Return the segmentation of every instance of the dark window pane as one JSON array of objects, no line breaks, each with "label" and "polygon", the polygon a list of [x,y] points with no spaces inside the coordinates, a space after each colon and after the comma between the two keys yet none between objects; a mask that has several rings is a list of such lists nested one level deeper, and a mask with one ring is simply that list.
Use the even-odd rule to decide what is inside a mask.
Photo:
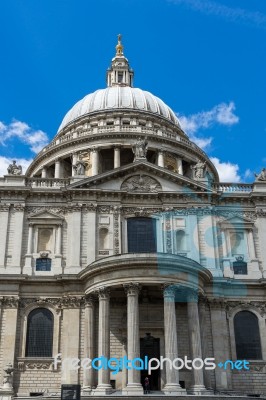
[{"label": "dark window pane", "polygon": [[26,352],[26,357],[52,357],[53,333],[53,315],[48,309],[42,308],[33,310],[28,317],[27,331]]},{"label": "dark window pane", "polygon": [[258,320],[255,314],[251,312],[247,311],[241,311],[235,315],[234,320],[234,325],[236,346],[237,358],[240,359],[246,359],[257,360],[262,359],[261,347]]},{"label": "dark window pane", "polygon": [[238,274],[247,275],[247,263],[243,261],[235,261],[234,263],[233,261],[233,266],[234,274]]},{"label": "dark window pane", "polygon": [[128,219],[127,229],[128,237],[128,253],[152,253],[157,251],[156,244],[156,219],[151,218],[138,217],[140,218],[132,218]]},{"label": "dark window pane", "polygon": [[49,258],[40,258],[36,259],[36,271],[51,271],[51,259]]}]

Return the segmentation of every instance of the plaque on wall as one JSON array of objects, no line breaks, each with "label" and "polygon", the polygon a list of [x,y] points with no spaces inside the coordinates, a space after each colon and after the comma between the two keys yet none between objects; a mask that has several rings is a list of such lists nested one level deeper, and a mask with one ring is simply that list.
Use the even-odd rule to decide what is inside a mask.
[{"label": "plaque on wall", "polygon": [[80,400],[80,395],[81,385],[75,384],[64,384],[62,385],[61,386],[61,400]]},{"label": "plaque on wall", "polygon": [[51,271],[51,259],[49,258],[40,258],[36,259],[36,271]]}]

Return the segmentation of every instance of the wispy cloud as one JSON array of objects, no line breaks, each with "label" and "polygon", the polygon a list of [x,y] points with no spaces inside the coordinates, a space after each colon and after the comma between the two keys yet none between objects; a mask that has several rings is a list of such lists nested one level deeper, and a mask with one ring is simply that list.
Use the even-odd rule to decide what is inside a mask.
[{"label": "wispy cloud", "polygon": [[239,117],[234,113],[235,109],[235,105],[233,101],[227,104],[225,103],[220,103],[208,111],[204,111],[194,114],[188,116],[178,115],[179,120],[182,128],[189,136],[192,141],[196,143],[200,148],[206,149],[210,145],[212,141],[212,137],[203,138],[195,135],[201,129],[207,129],[211,127],[216,124],[227,126],[231,126],[239,122]]},{"label": "wispy cloud", "polygon": [[266,14],[262,13],[258,11],[252,11],[242,8],[236,7],[236,8],[228,6],[218,2],[210,0],[166,0],[169,2],[173,3],[177,5],[182,5],[186,7],[205,14],[210,15],[214,15],[225,19],[229,21],[241,23],[259,28],[266,29]]},{"label": "wispy cloud", "polygon": [[217,158],[215,157],[211,157],[210,159],[216,168],[218,172],[220,179],[221,182],[240,182],[241,178],[239,174],[239,166],[230,162],[223,162]]},{"label": "wispy cloud", "polygon": [[[7,173],[7,169],[10,164],[12,164],[13,159],[2,156],[0,156],[0,176],[6,175]],[[17,165],[21,165],[22,167],[22,173],[24,174],[26,171],[29,165],[32,161],[32,159],[26,160],[28,159],[21,158],[23,159],[16,159],[17,163]]]},{"label": "wispy cloud", "polygon": [[16,120],[14,120],[9,124],[7,125],[0,121],[0,143],[5,146],[11,138],[16,138],[20,141],[28,145],[29,145],[31,152],[38,153],[48,142],[48,137],[46,133],[41,130],[36,130],[30,127],[27,123]]}]

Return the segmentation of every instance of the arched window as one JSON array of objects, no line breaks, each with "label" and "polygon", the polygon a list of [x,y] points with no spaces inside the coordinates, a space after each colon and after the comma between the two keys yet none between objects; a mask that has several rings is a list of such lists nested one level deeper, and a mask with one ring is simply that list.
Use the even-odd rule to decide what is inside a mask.
[{"label": "arched window", "polygon": [[176,246],[177,252],[181,252],[185,250],[186,250],[185,237],[185,232],[182,230],[178,230],[176,233]]},{"label": "arched window", "polygon": [[236,347],[237,359],[245,359],[258,360],[262,359],[261,345],[259,328],[257,316],[253,313],[249,311],[240,311],[235,315],[234,320],[234,326]]},{"label": "arched window", "polygon": [[135,218],[129,218],[127,222],[128,246],[128,253],[152,253],[157,251],[156,240],[156,220],[153,218],[137,217]]},{"label": "arched window", "polygon": [[27,330],[26,347],[26,357],[52,357],[53,339],[53,316],[52,312],[45,308],[40,308],[32,310],[28,316]]},{"label": "arched window", "polygon": [[108,230],[107,228],[103,228],[100,230],[99,237],[99,248],[102,250],[109,249],[109,243]]}]

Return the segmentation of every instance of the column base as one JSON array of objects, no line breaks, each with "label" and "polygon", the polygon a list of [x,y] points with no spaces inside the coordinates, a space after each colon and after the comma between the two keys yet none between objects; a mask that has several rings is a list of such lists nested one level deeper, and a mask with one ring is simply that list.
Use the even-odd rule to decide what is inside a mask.
[{"label": "column base", "polygon": [[195,395],[213,395],[214,392],[212,390],[206,389],[204,385],[192,385],[187,391],[188,394]]},{"label": "column base", "polygon": [[172,396],[180,395],[181,396],[185,396],[187,393],[186,389],[180,388],[182,387],[178,384],[166,384],[162,391],[165,395]]},{"label": "column base", "polygon": [[137,384],[132,384],[128,385],[124,388],[122,390],[122,395],[129,396],[141,396],[145,393],[144,392],[143,388],[141,384],[135,383]]},{"label": "column base", "polygon": [[114,390],[110,384],[101,384],[97,386],[97,388],[91,391],[91,395],[99,396],[103,396],[108,395],[114,392]]}]

